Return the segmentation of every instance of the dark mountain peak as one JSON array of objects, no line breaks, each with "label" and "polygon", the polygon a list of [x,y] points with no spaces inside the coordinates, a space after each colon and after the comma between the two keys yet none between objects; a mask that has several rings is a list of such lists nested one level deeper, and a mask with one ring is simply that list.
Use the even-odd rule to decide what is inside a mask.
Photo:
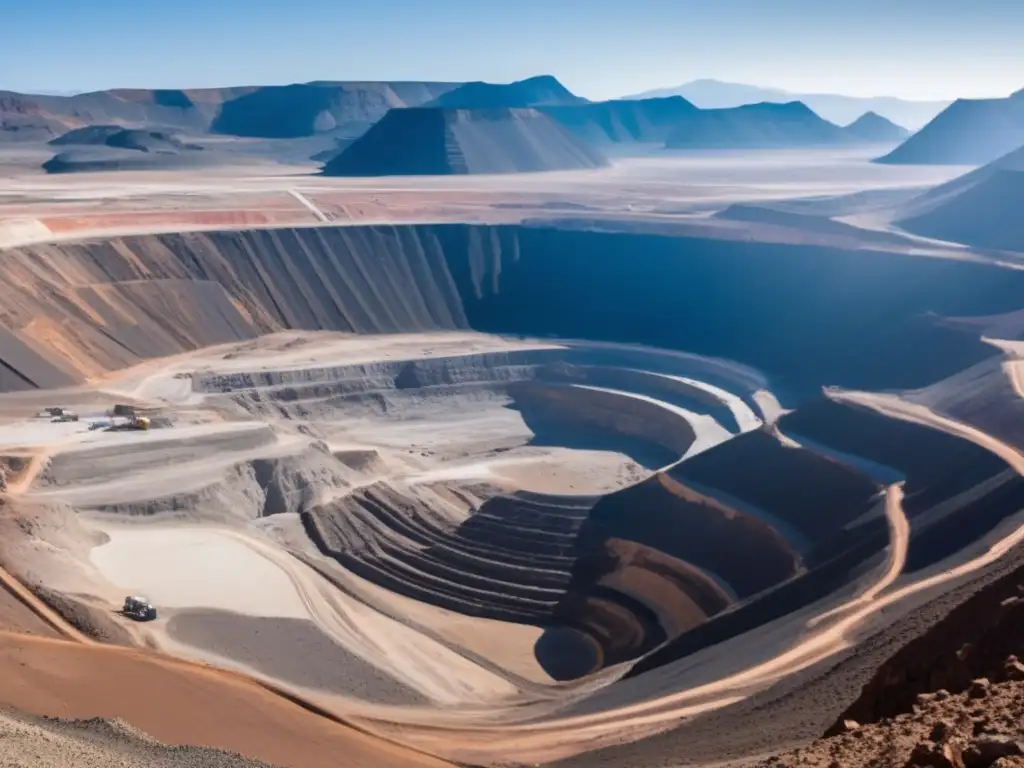
[{"label": "dark mountain peak", "polygon": [[851,125],[876,123],[881,122],[892,124],[890,121],[873,111],[868,111],[855,120]]},{"label": "dark mountain peak", "polygon": [[858,138],[871,142],[898,142],[910,135],[910,131],[898,125],[873,111],[867,111],[843,130]]}]

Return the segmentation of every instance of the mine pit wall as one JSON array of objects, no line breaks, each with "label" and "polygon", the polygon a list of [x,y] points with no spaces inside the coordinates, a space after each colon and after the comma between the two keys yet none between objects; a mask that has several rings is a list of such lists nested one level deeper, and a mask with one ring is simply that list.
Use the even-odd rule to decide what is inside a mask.
[{"label": "mine pit wall", "polygon": [[[380,333],[471,329],[490,332],[642,344],[728,358],[763,371],[791,403],[812,398],[823,384],[875,390],[925,386],[996,354],[973,333],[937,323],[933,316],[989,315],[1021,308],[1024,273],[980,264],[866,250],[701,239],[673,234],[543,226],[424,225],[242,231],[154,235],[10,249],[0,252],[0,390],[55,387],[150,358],[287,329]],[[655,535],[663,519],[681,508],[713,518],[729,506],[701,494],[710,486],[755,506],[780,507],[771,482],[737,488],[723,469],[733,457],[820,478],[812,485],[793,484],[808,498],[837,468],[802,456],[795,462],[764,434],[752,432],[686,463],[684,468],[600,501],[578,532],[578,550],[563,565],[573,599],[545,598],[533,617],[556,615],[593,636],[626,638],[625,646],[604,649],[612,659],[648,650],[661,627],[648,597],[681,575],[657,583],[647,574],[666,571],[659,558],[620,549],[615,540],[632,542],[717,574],[742,598],[768,588],[777,598],[756,600],[691,629],[636,669],[640,671],[760,624],[843,585],[855,569],[886,545],[884,521],[874,521],[851,535],[823,527],[812,503],[786,507],[803,515],[790,521],[816,543],[804,552],[762,522],[729,509],[727,526],[708,525],[702,539],[711,547],[738,535],[762,558],[756,578],[745,576],[738,564],[702,562],[699,547]],[[348,382],[331,370],[201,382],[205,392],[252,386],[293,399],[307,394],[356,396],[369,385],[401,390],[455,383],[465,372],[441,362],[361,371]],[[509,381],[539,379],[528,398],[548,400],[578,373],[534,374],[545,362],[507,360]],[[857,503],[843,507],[843,520],[857,519],[878,487],[849,472],[834,487],[852,489]],[[614,509],[654,509],[640,533],[616,529]],[[842,444],[802,423],[797,433],[860,456],[861,446]],[[564,361],[579,367],[609,365],[612,355],[581,353]],[[689,604],[709,610],[704,586],[690,586]],[[961,486],[991,469],[977,456]],[[674,628],[690,625],[680,602]],[[681,449],[676,431],[658,441]],[[704,379],[730,389],[726,374]],[[447,565],[430,562],[436,581]],[[630,367],[631,354],[619,352],[619,364]],[[443,583],[446,599],[464,599]],[[489,552],[473,539],[470,551]],[[428,531],[432,546],[447,545]],[[884,454],[864,455],[887,464]]]},{"label": "mine pit wall", "polygon": [[[547,384],[536,382],[521,382],[509,387],[508,391],[527,423],[565,424],[567,432],[580,425],[585,428],[606,430],[613,433],[648,441],[668,450],[675,460],[682,457],[689,449],[696,437],[693,428],[684,417],[658,404],[624,394],[571,385]],[[545,427],[539,426],[534,431],[540,433],[545,432]]]},{"label": "mine pit wall", "polygon": [[912,527],[905,572],[912,573],[933,565],[959,550],[965,542],[975,541],[1024,507],[1024,479],[1001,458],[970,441],[920,425],[886,417],[874,411],[821,398],[784,417],[779,423],[781,429],[804,435],[831,447],[893,468],[905,476],[903,508]]},{"label": "mine pit wall", "polygon": [[716,240],[632,231],[598,231],[544,226],[413,225],[389,227],[344,227],[165,234],[14,248],[0,252],[0,338],[0,385],[7,389],[57,386],[143,359],[285,329],[335,330],[362,333],[464,329],[640,343],[735,359],[767,372],[798,395],[828,384],[867,389],[924,386],[993,354],[972,335],[936,324],[926,314],[967,316],[1019,309],[1024,274],[987,265],[866,250]]}]

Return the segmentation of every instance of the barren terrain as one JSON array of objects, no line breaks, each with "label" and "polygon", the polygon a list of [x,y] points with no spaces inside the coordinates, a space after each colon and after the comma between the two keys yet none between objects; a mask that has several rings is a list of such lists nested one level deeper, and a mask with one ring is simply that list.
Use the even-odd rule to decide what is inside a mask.
[{"label": "barren terrain", "polygon": [[[856,150],[637,158],[579,174],[375,181],[316,178],[272,165],[190,172],[87,174],[57,181],[13,165],[0,197],[0,454],[4,478],[0,530],[3,705],[22,713],[4,724],[19,739],[54,731],[54,754],[125,742],[125,754],[164,753],[134,727],[161,743],[203,746],[276,765],[566,764],[639,766],[701,764],[758,757],[823,734],[890,650],[926,632],[968,587],[979,590],[1016,559],[1024,528],[1024,446],[1017,328],[1024,278],[1014,255],[907,236],[890,224],[896,207],[959,169],[868,165]],[[141,624],[118,613],[126,594],[146,595],[159,617]],[[121,719],[129,725],[55,725],[26,716]],[[752,712],[772,712],[777,730],[738,728]],[[115,403],[147,415],[149,429],[133,430]],[[62,421],[40,411],[53,405],[75,410],[78,420]]]}]

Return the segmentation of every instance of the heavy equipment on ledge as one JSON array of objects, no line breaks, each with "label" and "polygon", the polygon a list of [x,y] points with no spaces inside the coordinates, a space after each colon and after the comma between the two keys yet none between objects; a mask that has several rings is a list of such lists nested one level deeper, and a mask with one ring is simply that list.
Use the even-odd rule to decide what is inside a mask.
[{"label": "heavy equipment on ledge", "polygon": [[145,597],[137,596],[130,596],[125,598],[124,604],[122,610],[122,614],[138,621],[148,621],[157,619],[157,612],[155,607]]}]

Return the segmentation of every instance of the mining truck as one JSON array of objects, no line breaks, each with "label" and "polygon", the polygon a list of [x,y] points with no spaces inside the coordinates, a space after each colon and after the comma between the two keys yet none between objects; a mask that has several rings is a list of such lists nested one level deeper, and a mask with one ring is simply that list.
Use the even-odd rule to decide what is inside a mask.
[{"label": "mining truck", "polygon": [[157,612],[155,608],[145,597],[137,596],[130,596],[125,598],[124,605],[122,611],[123,614],[138,621],[149,621],[157,618]]}]

